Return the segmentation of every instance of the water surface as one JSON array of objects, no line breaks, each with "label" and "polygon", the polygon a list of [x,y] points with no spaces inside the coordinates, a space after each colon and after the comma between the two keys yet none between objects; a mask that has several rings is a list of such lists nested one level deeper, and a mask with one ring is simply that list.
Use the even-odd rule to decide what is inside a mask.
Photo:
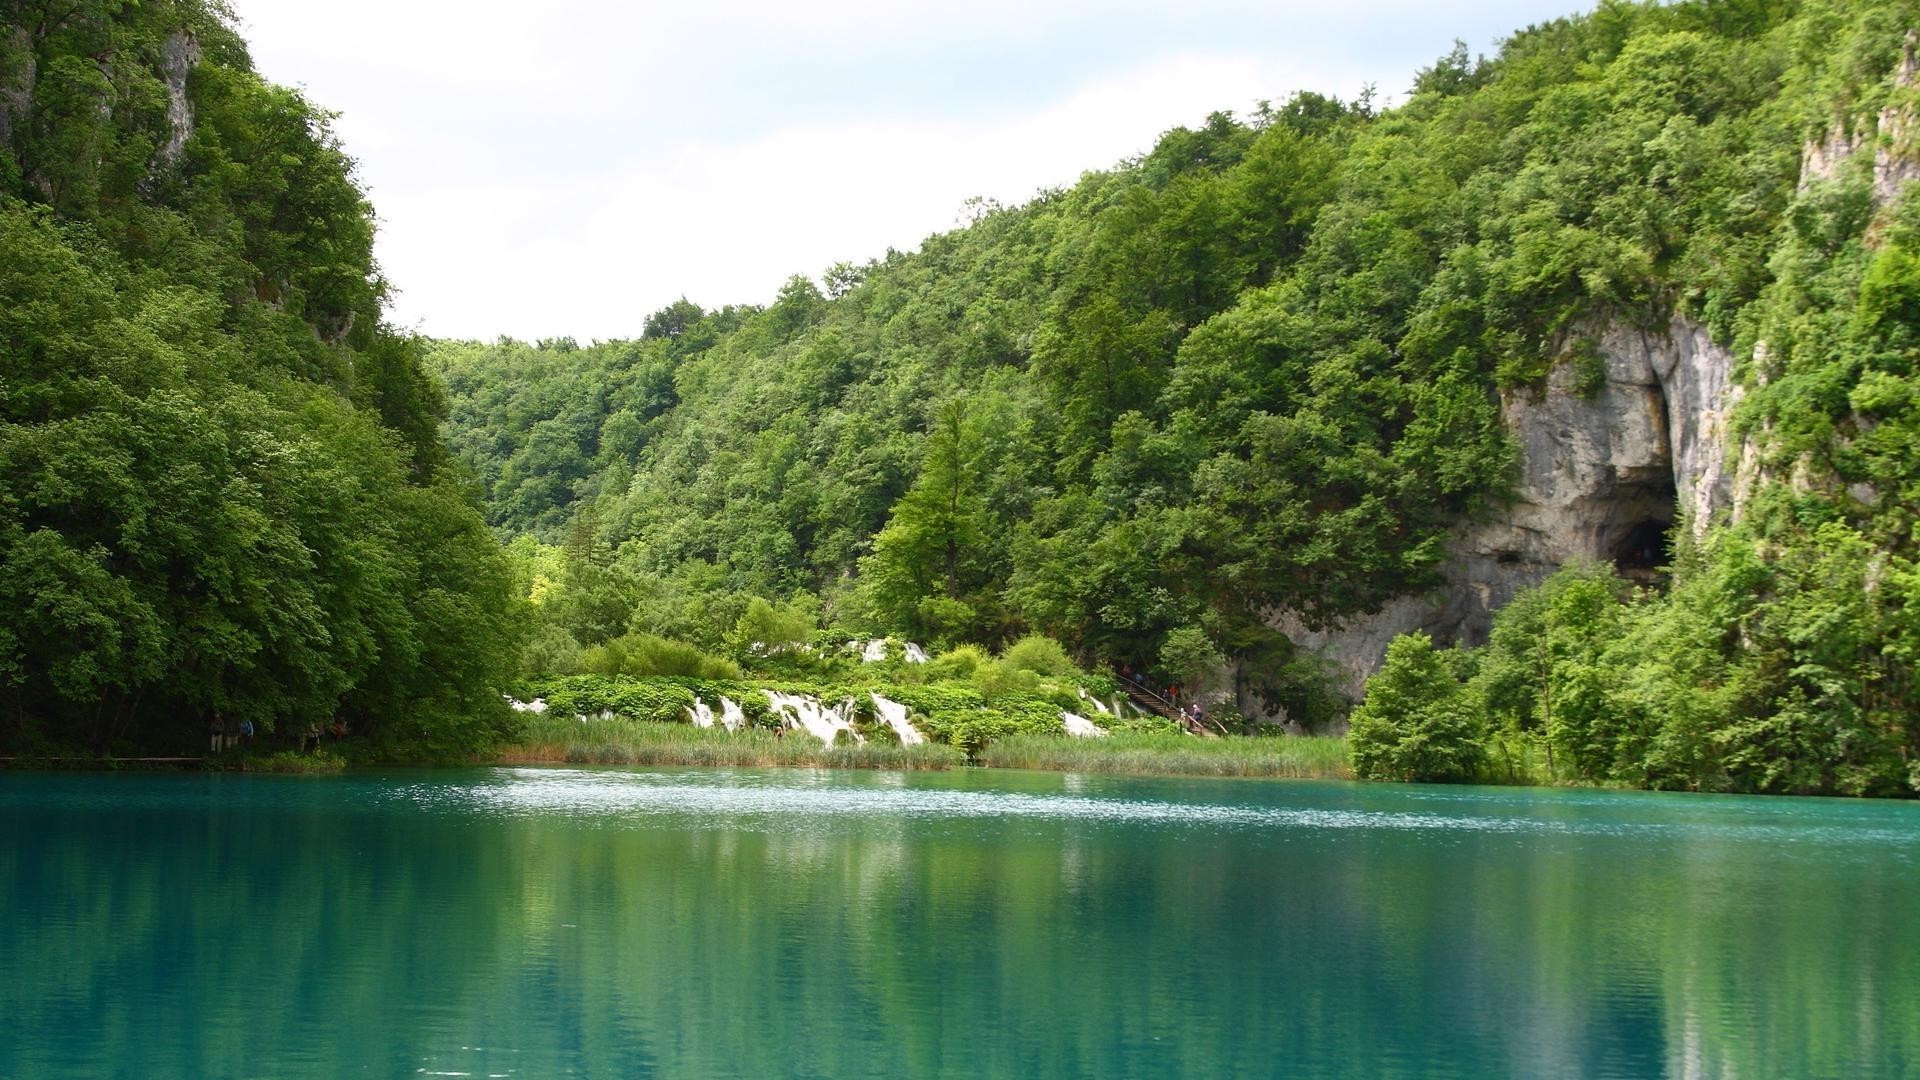
[{"label": "water surface", "polygon": [[1915,804],[1297,782],[1151,780],[998,772],[904,774],[789,771],[496,769],[321,777],[0,775],[0,1076],[1328,1076],[1905,1076],[1920,1073],[1920,807]]}]

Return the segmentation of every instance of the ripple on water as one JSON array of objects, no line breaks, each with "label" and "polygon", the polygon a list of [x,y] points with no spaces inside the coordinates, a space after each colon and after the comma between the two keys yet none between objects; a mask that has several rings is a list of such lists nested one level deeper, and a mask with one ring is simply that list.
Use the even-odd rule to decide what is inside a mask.
[{"label": "ripple on water", "polygon": [[[1294,830],[1381,830],[1530,837],[1573,836],[1681,840],[1697,837],[1778,845],[1852,846],[1905,861],[1920,853],[1920,815],[1909,829],[1850,821],[1823,823],[1721,803],[1695,802],[1696,816],[1679,816],[1672,802],[1657,805],[1663,820],[1636,820],[1623,816],[1563,815],[1567,804],[1487,794],[1484,788],[1434,794],[1431,789],[1368,787],[1369,794],[1385,793],[1404,808],[1368,806],[1252,805],[1090,794],[1063,779],[1063,792],[1047,793],[912,785],[902,774],[878,774],[853,784],[828,771],[645,771],[517,768],[494,770],[487,779],[462,784],[422,783],[396,792],[425,811],[520,816],[564,815],[612,822],[670,816],[718,817],[757,823],[881,817],[914,820],[1042,819],[1225,829]],[[1627,795],[1584,792],[1615,808],[1634,808]]]}]

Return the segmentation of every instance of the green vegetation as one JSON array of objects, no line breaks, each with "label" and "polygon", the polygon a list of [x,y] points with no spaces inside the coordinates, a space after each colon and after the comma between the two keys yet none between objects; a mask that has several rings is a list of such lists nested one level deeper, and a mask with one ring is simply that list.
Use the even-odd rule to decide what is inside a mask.
[{"label": "green vegetation", "polygon": [[[1085,666],[1122,665],[1197,687],[1231,664],[1239,698],[1316,728],[1346,715],[1322,667],[1271,625],[1276,609],[1319,623],[1431,585],[1446,530],[1504,495],[1516,457],[1497,407],[1564,361],[1594,383],[1597,327],[1693,318],[1752,363],[1736,425],[1765,467],[1736,537],[1702,547],[1698,574],[1736,574],[1741,549],[1774,576],[1839,574],[1823,535],[1874,565],[1875,628],[1856,634],[1855,669],[1831,678],[1803,673],[1737,702],[1704,670],[1681,678],[1689,693],[1722,694],[1729,722],[1792,728],[1832,707],[1877,719],[1834,721],[1911,749],[1911,673],[1906,588],[1912,564],[1914,313],[1920,311],[1911,201],[1875,195],[1872,151],[1802,183],[1801,146],[1914,108],[1914,90],[1894,80],[1914,10],[1907,2],[1603,3],[1595,12],[1523,29],[1489,59],[1457,50],[1417,75],[1411,96],[1393,111],[1311,95],[1166,134],[1151,153],[1017,208],[978,204],[973,224],[867,264],[791,281],[771,305],[708,310],[684,300],[654,315],[635,341],[436,343],[429,354],[451,397],[447,437],[487,490],[487,517],[522,562],[548,642],[561,652],[639,630],[726,652],[729,631],[755,602],[787,604],[834,632],[993,648],[1041,631]],[[1766,777],[1759,759],[1816,745],[1779,733],[1731,786],[1764,790],[1888,790],[1887,782]],[[1467,775],[1474,761],[1428,761],[1409,743],[1383,775]],[[1714,648],[1729,663],[1797,667],[1724,632]],[[1881,154],[1911,157],[1895,125]]]},{"label": "green vegetation", "polygon": [[[421,365],[422,345],[382,324],[384,285],[372,260],[373,217],[321,110],[256,76],[221,6],[192,0],[141,4],[80,0],[8,5],[0,35],[0,747],[29,752],[84,747],[96,754],[174,753],[205,745],[210,717],[251,721],[267,740],[289,745],[308,724],[346,717],[375,749],[403,756],[453,757],[490,744],[508,720],[498,695],[523,622],[507,568],[437,439],[440,393]],[[169,116],[169,94],[185,94],[193,122],[176,130]],[[169,60],[197,56],[184,83],[166,83]]]},{"label": "green vegetation", "polygon": [[1436,653],[1422,636],[1397,639],[1354,719],[1351,738],[1356,773],[1373,778],[1481,779],[1614,784],[1670,789],[1799,794],[1906,795],[1920,788],[1920,768],[1911,758],[1916,717],[1896,691],[1913,631],[1890,610],[1910,587],[1886,553],[1877,553],[1845,526],[1827,521],[1802,543],[1769,548],[1746,528],[1723,530],[1706,548],[1685,550],[1666,593],[1638,591],[1605,567],[1569,567],[1500,612],[1486,648]]},{"label": "green vegetation", "polygon": [[[370,210],[321,111],[258,78],[217,4],[25,4],[0,39],[0,749],[174,750],[199,743],[211,718],[250,719],[272,749],[311,723],[346,717],[370,754],[459,759],[514,733],[499,693],[513,679],[687,680],[860,692],[886,684],[938,740],[973,755],[1013,735],[1042,734],[1115,664],[1326,729],[1349,711],[1320,664],[1275,628],[1279,611],[1316,626],[1432,584],[1448,531],[1506,495],[1516,455],[1499,408],[1563,362],[1594,387],[1599,328],[1695,319],[1741,358],[1742,509],[1680,555],[1665,592],[1632,595],[1600,571],[1576,570],[1514,606],[1483,651],[1399,645],[1353,720],[1355,769],[1367,776],[1452,778],[1544,768],[1547,778],[1722,790],[1910,794],[1919,775],[1920,534],[1920,204],[1895,182],[1913,169],[1920,90],[1900,74],[1914,0],[1622,3],[1516,32],[1494,57],[1442,56],[1392,111],[1311,94],[1166,133],[1150,153],[1014,208],[977,203],[972,224],[868,263],[792,279],[768,306],[669,305],[626,342],[418,342],[384,325]],[[885,637],[890,659],[868,671],[856,654]],[[926,666],[900,663],[908,640],[939,654]]]},{"label": "green vegetation", "polygon": [[1201,740],[1181,733],[1123,734],[1103,738],[1078,738],[1062,735],[1012,735],[989,745],[981,754],[978,763],[992,767],[1100,773],[1351,779],[1346,739],[1320,736],[1234,737]]}]

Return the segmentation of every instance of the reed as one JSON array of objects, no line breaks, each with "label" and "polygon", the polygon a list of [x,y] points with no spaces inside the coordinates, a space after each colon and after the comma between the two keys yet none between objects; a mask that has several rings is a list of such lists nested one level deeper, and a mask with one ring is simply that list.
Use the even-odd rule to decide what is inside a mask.
[{"label": "reed", "polygon": [[863,745],[826,745],[805,734],[790,733],[782,737],[760,728],[731,733],[719,728],[697,728],[690,725],[614,719],[581,721],[548,715],[528,721],[522,740],[500,752],[499,761],[513,764],[548,763],[719,766],[862,768],[898,770],[942,770],[966,763],[964,755],[953,747],[931,743],[908,747],[871,740]]},{"label": "reed", "polygon": [[1105,738],[1077,738],[1061,735],[1013,735],[993,742],[978,754],[979,763],[990,767],[1147,775],[1181,775],[1351,779],[1344,738],[1307,736],[1198,738],[1181,734],[1115,734]]}]

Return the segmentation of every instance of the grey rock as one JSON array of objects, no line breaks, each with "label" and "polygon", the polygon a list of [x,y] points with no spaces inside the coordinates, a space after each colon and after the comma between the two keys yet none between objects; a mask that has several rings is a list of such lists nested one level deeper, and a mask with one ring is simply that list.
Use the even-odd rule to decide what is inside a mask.
[{"label": "grey rock", "polygon": [[[1592,333],[1605,364],[1605,381],[1584,395],[1572,364],[1557,365],[1543,387],[1506,394],[1501,403],[1503,421],[1520,448],[1520,473],[1511,501],[1479,521],[1460,524],[1448,536],[1441,586],[1422,594],[1396,598],[1375,612],[1353,616],[1332,627],[1312,628],[1294,611],[1269,612],[1270,625],[1329,662],[1341,690],[1356,700],[1395,635],[1423,629],[1441,643],[1484,644],[1495,611],[1569,562],[1581,559],[1619,564],[1633,572],[1655,558],[1664,531],[1678,520],[1690,520],[1696,530],[1733,512],[1736,485],[1728,466],[1727,414],[1740,395],[1731,378],[1734,357],[1697,324],[1676,318],[1663,332],[1612,324]],[[1264,715],[1259,700],[1244,694],[1239,706],[1250,715]]]},{"label": "grey rock", "polygon": [[163,45],[161,72],[168,97],[167,117],[169,130],[167,138],[156,152],[156,163],[162,167],[170,167],[178,163],[194,128],[192,105],[187,93],[187,81],[191,70],[201,59],[200,47],[194,35],[186,29],[177,29],[168,36]]}]

